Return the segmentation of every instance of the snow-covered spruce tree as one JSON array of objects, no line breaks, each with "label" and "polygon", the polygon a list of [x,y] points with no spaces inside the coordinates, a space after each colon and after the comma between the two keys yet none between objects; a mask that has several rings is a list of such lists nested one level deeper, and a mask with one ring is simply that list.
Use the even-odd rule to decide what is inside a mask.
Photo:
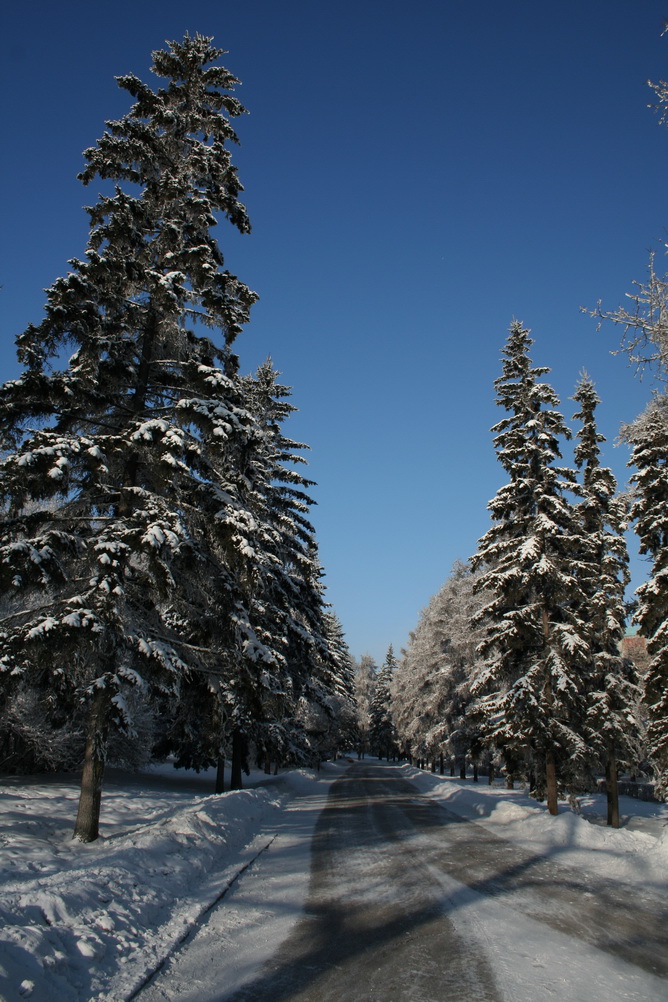
[{"label": "snow-covered spruce tree", "polygon": [[[271,759],[285,763],[311,757],[299,725],[297,711],[301,700],[327,703],[330,691],[326,667],[329,657],[324,597],[314,529],[308,517],[312,501],[307,492],[313,484],[298,469],[307,462],[300,453],[308,447],[284,436],[283,425],[295,408],[289,401],[290,389],[278,383],[278,374],[269,359],[245,384],[251,408],[262,434],[247,457],[245,473],[246,502],[254,517],[255,532],[246,539],[257,555],[260,570],[254,582],[250,612],[259,641],[271,652],[271,662],[264,661],[258,670],[251,661],[237,677],[239,688],[235,700],[239,725]],[[241,708],[246,707],[245,721]]]},{"label": "snow-covered spruce tree", "polygon": [[487,740],[501,749],[507,763],[527,761],[535,771],[539,789],[546,791],[549,812],[557,813],[557,782],[571,783],[581,770],[588,750],[586,742],[586,677],[590,655],[582,613],[585,598],[579,583],[583,545],[582,526],[566,493],[576,490],[574,473],[555,464],[561,456],[558,439],[571,437],[562,415],[556,409],[558,399],[551,386],[538,380],[550,369],[532,366],[529,352],[533,341],[521,323],[513,321],[505,347],[502,376],[496,380],[497,402],[509,414],[492,428],[498,458],[509,478],[488,505],[494,523],[479,543],[472,565],[484,571],[477,587],[492,596],[474,620],[485,626],[485,636],[478,650],[484,659],[471,688],[486,724]]},{"label": "snow-covered spruce tree", "polygon": [[[255,558],[245,545],[245,530],[252,518],[243,500],[239,470],[249,441],[260,433],[247,409],[231,346],[256,296],[227,271],[211,230],[221,212],[243,233],[250,229],[227,144],[236,138],[229,120],[245,111],[230,92],[238,81],[216,62],[222,53],[206,37],[185,38],[154,54],[153,70],[167,85],[155,92],[131,74],[117,81],[136,101],[124,119],[109,123],[97,146],[86,151],[81,181],[112,180],[114,189],[88,210],[92,224],[85,260],[71,260],[71,271],[48,290],[45,319],[17,339],[24,374],[0,390],[0,426],[5,457],[2,466],[1,592],[3,605],[0,663],[6,688],[18,678],[70,705],[85,700],[88,734],[76,837],[86,842],[96,838],[106,740],[110,727],[131,728],[124,692],[131,685],[176,692],[179,680],[194,668],[229,674],[237,667],[223,652],[241,650],[245,657],[265,656],[249,621],[245,582],[254,572]],[[197,329],[223,332],[220,347]]]},{"label": "snow-covered spruce tree", "polygon": [[638,605],[635,618],[647,640],[651,660],[644,682],[644,699],[648,715],[648,751],[656,772],[657,792],[665,798],[668,791],[668,394],[663,393],[656,396],[644,413],[623,430],[625,439],[633,446],[629,465],[636,467],[631,479],[633,490],[630,516],[640,540],[640,552],[652,559],[650,579],[637,589]]},{"label": "snow-covered spruce tree", "polygon": [[[644,699],[648,712],[648,740],[650,753],[657,772],[658,790],[664,797],[668,792],[668,592],[666,588],[668,573],[668,524],[666,520],[666,502],[668,498],[668,476],[666,469],[668,450],[668,391],[664,388],[657,392],[643,413],[622,429],[622,436],[633,448],[629,465],[637,469],[631,479],[635,485],[629,517],[640,540],[640,549],[652,562],[649,581],[638,590],[638,609],[634,617],[647,641],[651,661],[644,683]],[[655,265],[655,253],[650,253],[647,281],[634,283],[637,288],[625,297],[632,306],[624,305],[612,311],[602,311],[600,303],[593,315],[622,327],[621,349],[638,371],[653,370],[664,383],[668,377],[668,274],[658,274]],[[662,125],[668,125],[668,83],[661,81],[650,84],[657,99],[655,107]]]},{"label": "snow-covered spruce tree", "polygon": [[310,755],[308,764],[315,765],[326,759],[335,759],[339,753],[353,748],[357,740],[357,719],[354,692],[354,676],[352,659],[338,618],[331,609],[326,611],[324,617],[327,642],[327,654],[316,667],[311,684],[302,698],[299,709],[299,718]]},{"label": "snow-covered spruce tree", "polygon": [[582,521],[587,549],[582,555],[583,567],[579,582],[584,596],[582,619],[587,623],[591,662],[588,678],[588,742],[592,750],[597,749],[599,761],[605,766],[609,825],[619,827],[617,779],[618,765],[636,765],[640,751],[642,728],[639,717],[640,692],[634,667],[630,661],[622,657],[620,645],[624,634],[625,616],[624,592],[629,580],[627,547],[624,535],[627,515],[625,501],[618,495],[616,480],[611,470],[600,463],[600,444],[606,440],[597,431],[595,413],[599,400],[592,381],[585,373],[580,379],[573,400],[580,406],[573,419],[581,424],[574,454],[575,464],[581,472],[581,498],[577,511]]},{"label": "snow-covered spruce tree", "polygon": [[[232,784],[235,789],[241,784],[242,756],[251,745],[260,764],[310,761],[312,753],[303,723],[304,701],[330,706],[332,674],[327,667],[332,657],[314,529],[306,517],[312,501],[306,492],[311,483],[296,468],[305,462],[299,452],[307,447],[284,437],[281,425],[295,408],[288,401],[289,389],[277,383],[277,373],[269,360],[254,375],[241,379],[246,407],[254,420],[253,434],[247,434],[240,462],[236,502],[244,516],[243,526],[237,519],[236,549],[226,560],[243,583],[247,635],[252,629],[254,656],[248,656],[248,647],[229,646],[225,656],[230,670],[221,684],[220,679],[190,679],[178,705],[169,716],[171,724],[159,743],[159,754],[175,753],[178,763],[201,769],[217,762],[222,775],[224,755],[232,756]],[[182,710],[194,700],[202,707],[197,719]]]},{"label": "snow-covered spruce tree", "polygon": [[377,757],[388,759],[397,752],[397,737],[392,717],[392,701],[393,681],[398,665],[392,645],[390,645],[383,663],[377,675],[372,699],[370,705],[370,718],[369,739],[370,747]]}]

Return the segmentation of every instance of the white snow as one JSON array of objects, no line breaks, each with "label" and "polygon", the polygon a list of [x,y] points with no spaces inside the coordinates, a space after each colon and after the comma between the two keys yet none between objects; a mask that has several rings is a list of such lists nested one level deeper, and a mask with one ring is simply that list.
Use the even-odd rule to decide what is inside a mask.
[{"label": "white snow", "polygon": [[[213,774],[194,775],[162,765],[135,776],[109,770],[103,795],[101,839],[87,846],[70,839],[78,795],[75,778],[13,777],[0,783],[0,998],[77,1002],[94,999],[114,1002],[129,999],[185,938],[194,957],[205,933],[215,935],[227,993],[250,979],[255,969],[276,950],[302,912],[307,889],[310,838],[330,783],[348,767],[346,762],[326,765],[320,774],[298,771],[272,778],[254,772],[247,790],[212,796]],[[522,792],[437,776],[403,765],[400,772],[445,807],[557,862],[608,878],[616,877],[654,895],[668,891],[668,806],[621,798],[625,827],[615,832],[585,819],[606,808],[602,797],[580,798],[581,816],[562,804],[556,819]],[[647,1002],[668,998],[667,983],[524,918],[519,943],[498,900],[488,900],[441,874],[435,876],[447,898],[457,897],[456,922],[479,939],[497,973],[502,993],[516,1002],[629,999]],[[208,962],[197,967],[201,979],[191,998],[207,999],[205,979],[210,978],[211,998],[221,998],[221,976]],[[544,993],[536,980],[543,962],[555,974]],[[209,911],[232,884],[223,906]],[[140,999],[161,998],[148,987]]]}]

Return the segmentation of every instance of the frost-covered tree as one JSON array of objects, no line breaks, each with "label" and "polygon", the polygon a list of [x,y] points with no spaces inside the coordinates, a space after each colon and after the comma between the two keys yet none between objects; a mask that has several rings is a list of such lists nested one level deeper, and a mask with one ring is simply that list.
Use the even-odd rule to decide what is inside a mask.
[{"label": "frost-covered tree", "polygon": [[648,644],[648,651],[651,659],[644,682],[644,699],[648,714],[648,740],[649,754],[656,768],[658,791],[665,797],[668,787],[668,395],[662,394],[656,396],[643,414],[624,430],[625,437],[632,446],[630,465],[636,468],[631,478],[633,491],[630,515],[640,540],[640,552],[652,560],[650,579],[637,590],[638,606],[635,617]]},{"label": "frost-covered tree", "polygon": [[485,626],[485,636],[479,649],[484,661],[473,682],[473,692],[486,722],[487,739],[502,749],[507,762],[529,760],[537,772],[538,786],[546,791],[549,812],[556,813],[558,781],[569,782],[579,773],[588,749],[584,739],[586,710],[585,698],[589,651],[582,615],[584,596],[579,583],[583,546],[582,529],[568,494],[576,489],[573,472],[557,464],[560,457],[560,439],[570,437],[553,389],[539,379],[550,369],[533,366],[529,354],[533,341],[521,323],[513,322],[505,347],[502,376],[496,380],[497,402],[508,414],[492,428],[498,458],[509,478],[489,504],[493,525],[481,540],[472,564],[483,571],[477,587],[490,598],[475,620]]},{"label": "frost-covered tree", "polygon": [[353,662],[346,642],[341,624],[332,609],[325,611],[325,630],[327,641],[327,654],[316,668],[313,677],[313,684],[302,697],[300,717],[310,755],[309,764],[316,764],[323,760],[336,758],[339,753],[354,747],[358,738],[357,725],[357,708],[355,700]]},{"label": "frost-covered tree", "polygon": [[619,828],[617,780],[618,765],[634,765],[638,758],[642,731],[638,710],[640,692],[632,663],[620,655],[625,626],[625,588],[629,580],[627,547],[624,535],[627,515],[625,501],[618,495],[616,481],[612,471],[600,463],[600,444],[606,440],[597,431],[595,413],[599,400],[591,379],[583,373],[573,398],[580,407],[573,419],[581,423],[574,455],[576,467],[581,471],[581,498],[577,511],[581,519],[587,548],[582,555],[583,566],[579,581],[584,597],[582,618],[587,624],[591,663],[588,675],[588,742],[592,750],[598,749],[599,759],[605,765],[608,808],[608,824]]},{"label": "frost-covered tree", "polygon": [[[668,274],[659,274],[655,267],[656,254],[652,252],[649,259],[648,276],[644,282],[636,282],[634,291],[626,295],[626,303],[613,310],[603,310],[600,301],[593,315],[604,321],[609,321],[622,328],[621,351],[627,354],[629,360],[640,372],[647,368],[656,371],[664,381],[668,373]],[[660,79],[659,83],[647,82],[655,95],[657,102],[654,108],[662,125],[668,125],[668,83]]]},{"label": "frost-covered tree", "polygon": [[417,627],[413,632],[396,675],[393,706],[394,718],[402,741],[409,746],[417,758],[441,759],[446,754],[459,764],[460,775],[465,775],[467,757],[477,764],[480,749],[476,723],[467,713],[470,702],[470,683],[477,657],[476,650],[480,632],[471,627],[471,618],[483,602],[472,590],[478,575],[471,572],[471,567],[457,560],[450,576],[422,612]]},{"label": "frost-covered tree", "polygon": [[369,743],[371,720],[370,714],[378,670],[372,657],[365,653],[354,667],[354,689],[357,712],[357,745],[358,757],[362,758],[369,750]]},{"label": "frost-covered tree", "polygon": [[[631,479],[634,487],[630,516],[640,540],[640,551],[653,561],[649,579],[638,591],[638,609],[634,617],[647,641],[651,661],[644,683],[644,701],[647,705],[649,750],[657,772],[658,790],[665,796],[668,791],[668,602],[666,584],[668,565],[668,527],[665,516],[667,495],[666,459],[668,446],[668,391],[663,387],[653,398],[644,412],[622,429],[623,438],[633,447],[629,465],[637,468]],[[635,283],[635,290],[626,297],[627,303],[614,310],[603,311],[600,304],[593,314],[622,328],[621,349],[638,371],[652,370],[664,385],[668,377],[668,274],[660,275],[655,267],[656,254],[650,255],[647,280]],[[668,124],[668,83],[649,83],[657,99],[656,110],[662,125]]]},{"label": "frost-covered tree", "polygon": [[[290,390],[278,382],[278,374],[269,359],[246,384],[250,407],[262,434],[247,456],[244,474],[247,504],[255,520],[257,540],[250,541],[262,570],[255,577],[250,614],[258,636],[271,655],[271,662],[261,664],[259,677],[239,678],[246,689],[235,696],[236,707],[248,706],[248,721],[243,725],[255,742],[262,745],[266,754],[287,762],[287,749],[297,736],[288,733],[300,700],[328,702],[330,676],[324,667],[330,657],[326,612],[314,529],[308,518],[312,501],[307,491],[313,484],[298,469],[307,462],[300,453],[307,447],[286,437],[282,426],[296,408],[289,402]],[[248,662],[248,670],[255,668],[255,662]]]},{"label": "frost-covered tree", "polygon": [[398,664],[391,644],[376,678],[374,690],[369,709],[370,722],[369,733],[369,740],[371,748],[379,758],[384,757],[388,759],[396,752],[397,738],[392,716],[392,701],[393,681]]},{"label": "frost-covered tree", "polygon": [[242,757],[251,743],[259,763],[309,763],[315,754],[304,719],[332,712],[331,699],[342,678],[332,667],[336,645],[324,601],[314,530],[307,518],[311,500],[306,492],[312,483],[299,472],[304,446],[285,437],[282,425],[295,409],[288,401],[289,389],[279,384],[271,361],[265,362],[255,375],[242,379],[245,404],[254,421],[254,433],[248,436],[243,456],[238,497],[247,515],[243,538],[245,557],[236,567],[243,580],[248,620],[263,656],[250,658],[241,651],[226,651],[235,664],[221,684],[220,679],[190,679],[182,696],[189,705],[193,697],[202,706],[198,720],[178,707],[171,717],[173,722],[160,744],[160,753],[172,752],[180,764],[202,769],[218,761],[221,776],[224,756],[232,756],[232,785],[241,784]]},{"label": "frost-covered tree", "polygon": [[87,743],[76,837],[86,841],[96,838],[105,747],[110,728],[132,731],[128,688],[139,687],[172,694],[193,669],[219,674],[229,689],[242,663],[272,662],[272,656],[251,623],[254,582],[265,570],[250,541],[257,526],[245,494],[244,457],[263,433],[248,405],[231,345],[246,320],[255,295],[226,269],[212,230],[220,213],[243,233],[250,227],[227,144],[237,141],[230,120],[245,111],[231,92],[238,81],[217,63],[222,52],[199,34],[155,53],[152,70],[166,85],[155,91],[131,74],[117,80],[136,102],[124,118],[110,123],[97,145],[85,152],[84,185],[98,178],[113,184],[88,211],[92,227],[84,260],[72,259],[70,272],[49,288],[45,319],[17,339],[23,374],[0,389],[0,432],[3,451],[0,586],[3,604],[0,665],[7,690],[20,678],[36,691],[56,692],[63,706],[87,705]]}]

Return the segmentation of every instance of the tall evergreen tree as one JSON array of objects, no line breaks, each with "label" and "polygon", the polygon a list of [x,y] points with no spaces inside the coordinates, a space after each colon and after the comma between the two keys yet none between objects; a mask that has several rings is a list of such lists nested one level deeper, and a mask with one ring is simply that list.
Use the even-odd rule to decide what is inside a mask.
[{"label": "tall evergreen tree", "polygon": [[[76,837],[86,841],[96,838],[106,737],[111,726],[131,728],[124,691],[133,684],[169,692],[193,668],[220,673],[231,683],[240,661],[272,660],[251,622],[252,581],[259,561],[246,540],[254,519],[244,494],[243,457],[261,431],[248,408],[231,345],[246,320],[255,295],[227,270],[211,231],[219,212],[243,233],[250,229],[227,144],[237,140],[229,120],[245,112],[231,92],[238,81],[216,62],[222,52],[199,34],[153,54],[153,72],[167,83],[155,92],[131,74],[117,81],[136,101],[126,117],[110,123],[96,147],[85,151],[84,185],[97,177],[115,184],[89,211],[91,226],[85,260],[71,260],[71,271],[49,288],[45,319],[17,339],[24,374],[0,389],[0,431],[3,450],[0,583],[4,609],[0,649],[0,665],[7,687],[27,677],[32,688],[58,693],[63,703],[84,700],[88,707],[88,737]],[[63,349],[74,350],[68,362],[61,362]],[[206,332],[222,332],[219,346]]]},{"label": "tall evergreen tree", "polygon": [[[634,487],[630,516],[640,540],[640,551],[652,560],[650,579],[638,589],[638,608],[635,619],[647,641],[651,663],[644,681],[644,700],[648,709],[648,737],[650,753],[656,768],[658,790],[665,796],[668,792],[668,593],[666,587],[668,564],[668,527],[665,516],[667,493],[666,459],[668,444],[668,392],[663,386],[640,416],[622,429],[622,436],[633,448],[630,465],[637,468],[631,479]],[[668,274],[659,274],[655,267],[656,256],[653,251],[650,255],[647,280],[634,283],[635,288],[625,296],[625,304],[612,311],[602,311],[600,304],[593,314],[622,328],[621,349],[638,371],[654,370],[664,384],[668,373]],[[655,107],[662,125],[668,124],[668,82],[649,83],[657,99]]]},{"label": "tall evergreen tree", "polygon": [[630,515],[640,540],[640,552],[652,560],[650,579],[637,589],[638,605],[635,617],[647,642],[651,660],[644,682],[644,699],[648,714],[648,739],[649,753],[656,770],[657,790],[664,798],[668,792],[668,394],[656,396],[643,414],[624,430],[625,437],[633,448],[630,463],[636,469],[631,478],[633,491]]},{"label": "tall evergreen tree", "polygon": [[575,464],[582,474],[581,499],[578,510],[582,523],[587,550],[582,554],[583,569],[579,581],[585,599],[581,617],[587,623],[591,662],[588,678],[588,723],[590,748],[599,750],[599,757],[605,766],[608,807],[608,824],[619,828],[619,809],[617,783],[618,765],[635,763],[638,757],[641,733],[638,710],[640,692],[632,663],[622,657],[621,646],[625,625],[624,591],[629,580],[627,548],[624,533],[626,526],[626,504],[618,494],[616,481],[611,470],[600,464],[600,445],[605,439],[597,430],[595,413],[599,400],[591,379],[583,373],[573,398],[580,407],[574,417],[581,425],[574,454]]},{"label": "tall evergreen tree", "polygon": [[588,750],[582,736],[585,730],[584,678],[590,655],[582,615],[584,597],[579,584],[582,531],[567,494],[576,489],[573,472],[556,464],[561,457],[559,440],[571,436],[562,416],[556,409],[559,400],[551,387],[539,379],[550,369],[532,366],[529,353],[533,340],[519,322],[513,322],[505,348],[502,376],[496,380],[497,402],[509,414],[493,427],[498,458],[510,478],[488,505],[494,524],[482,539],[471,564],[484,571],[477,587],[492,596],[475,619],[485,625],[485,636],[479,648],[484,660],[472,687],[487,724],[487,738],[503,750],[507,762],[529,760],[538,772],[539,786],[546,790],[549,813],[557,813],[558,780],[567,781],[576,775]]}]

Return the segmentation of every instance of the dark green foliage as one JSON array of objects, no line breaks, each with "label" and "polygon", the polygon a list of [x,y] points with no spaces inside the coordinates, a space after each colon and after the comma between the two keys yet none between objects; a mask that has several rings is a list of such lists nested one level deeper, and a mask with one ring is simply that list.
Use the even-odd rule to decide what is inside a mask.
[{"label": "dark green foliage", "polygon": [[559,401],[551,387],[539,380],[549,369],[532,366],[529,355],[532,339],[520,323],[514,322],[504,351],[503,374],[495,383],[498,403],[509,414],[493,428],[497,455],[509,478],[489,505],[494,525],[481,540],[472,563],[483,570],[478,586],[490,598],[477,617],[487,632],[479,648],[484,661],[472,687],[485,721],[488,739],[514,759],[536,761],[541,772],[545,761],[565,782],[577,774],[589,750],[584,739],[585,697],[589,652],[582,616],[584,596],[580,584],[583,551],[582,528],[568,495],[577,491],[573,472],[557,465],[560,455],[559,439],[571,437],[561,414],[555,408]]}]

